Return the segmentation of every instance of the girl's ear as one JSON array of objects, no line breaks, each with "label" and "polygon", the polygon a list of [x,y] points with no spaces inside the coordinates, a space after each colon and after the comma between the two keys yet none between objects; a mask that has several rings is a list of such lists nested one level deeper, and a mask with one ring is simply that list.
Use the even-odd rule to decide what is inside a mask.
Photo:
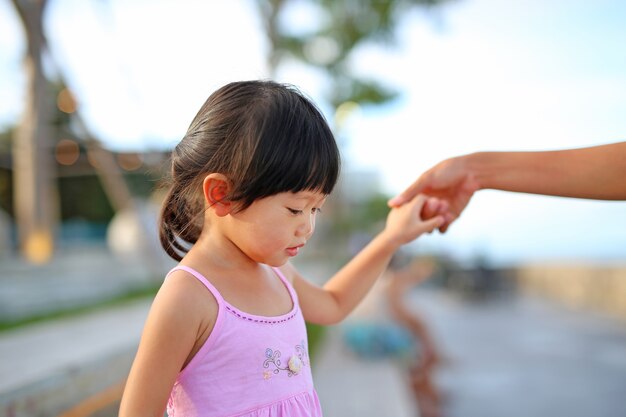
[{"label": "girl's ear", "polygon": [[207,175],[203,181],[203,191],[206,204],[215,211],[216,214],[221,217],[230,213],[233,204],[225,198],[230,193],[230,184],[227,177],[222,174],[216,173],[212,173]]}]

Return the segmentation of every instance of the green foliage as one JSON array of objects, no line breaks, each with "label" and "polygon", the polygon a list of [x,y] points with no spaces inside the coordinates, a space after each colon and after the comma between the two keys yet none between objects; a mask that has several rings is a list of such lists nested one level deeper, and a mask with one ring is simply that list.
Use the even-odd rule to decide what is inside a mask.
[{"label": "green foliage", "polygon": [[381,194],[374,194],[364,200],[343,206],[333,213],[333,217],[329,220],[332,224],[325,237],[325,243],[319,251],[324,254],[326,262],[333,262],[340,266],[349,260],[361,246],[382,229],[389,210],[387,204],[388,196]]},{"label": "green foliage", "polygon": [[[61,220],[80,219],[96,223],[108,223],[114,215],[114,211],[102,187],[100,180],[95,174],[89,175],[59,178],[59,190],[61,206]],[[139,172],[134,174],[127,174],[124,179],[128,185],[131,192],[134,196],[147,199],[152,193],[156,184],[156,180],[144,172]]]},{"label": "green foliage", "polygon": [[125,181],[129,188],[130,193],[137,198],[144,199],[149,199],[157,188],[158,188],[161,180],[162,174],[144,170],[139,170],[132,173],[127,173],[124,177]]},{"label": "green foliage", "polygon": [[11,150],[12,139],[15,129],[14,127],[9,127],[7,130],[0,132],[0,155],[2,156],[10,154]]},{"label": "green foliage", "polygon": [[106,223],[111,219],[114,213],[112,208],[98,178],[94,175],[60,178],[58,183],[61,207],[61,216],[62,220],[78,218],[88,221],[99,223]]},{"label": "green foliage", "polygon": [[374,229],[378,229],[379,225],[384,222],[389,211],[387,204],[389,197],[382,194],[373,194],[373,195],[355,204],[351,204],[350,207],[339,215],[337,220],[339,229],[344,233],[350,234],[356,232],[370,232]]},{"label": "green foliage", "polygon": [[319,348],[323,341],[326,333],[326,327],[319,325],[310,323],[306,323],[307,333],[308,337],[309,351],[309,355],[312,360],[319,352]]},{"label": "green foliage", "polygon": [[385,220],[389,211],[387,203],[390,197],[382,194],[375,194],[363,202],[359,210],[355,211],[358,213],[358,222],[362,225],[371,224]]},{"label": "green foliage", "polygon": [[[396,98],[398,93],[382,83],[362,75],[357,76],[349,63],[354,51],[366,44],[378,43],[388,46],[395,42],[395,30],[402,18],[413,9],[418,7],[429,8],[450,0],[351,0],[345,1],[323,0],[309,0],[308,5],[318,10],[322,17],[317,28],[299,33],[293,33],[294,29],[280,20],[291,1],[285,0],[267,0],[258,4],[265,21],[266,31],[271,44],[270,64],[276,68],[285,57],[291,57],[322,70],[331,76],[331,85],[328,91],[328,101],[335,107],[347,101],[363,104],[382,104]],[[311,53],[312,47],[321,40],[327,43],[321,54]]]},{"label": "green foliage", "polygon": [[0,169],[0,210],[5,212],[12,216],[13,212],[13,208],[12,175],[11,171],[6,169]]},{"label": "green foliage", "polygon": [[362,104],[381,104],[392,100],[396,98],[398,94],[394,91],[380,83],[375,81],[359,79],[353,79],[342,77],[336,80],[336,86],[330,98],[332,104],[335,108],[341,104],[349,101]]}]

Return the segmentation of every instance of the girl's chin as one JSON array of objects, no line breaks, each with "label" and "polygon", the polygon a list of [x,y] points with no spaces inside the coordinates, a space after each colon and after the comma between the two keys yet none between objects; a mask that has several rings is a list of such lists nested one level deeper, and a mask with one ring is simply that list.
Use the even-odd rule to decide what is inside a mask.
[{"label": "girl's chin", "polygon": [[275,257],[271,259],[257,260],[258,263],[261,263],[267,265],[271,267],[280,267],[284,265],[289,261],[289,257],[283,257],[279,258]]},{"label": "girl's chin", "polygon": [[267,264],[270,266],[275,267],[279,267],[283,266],[287,263],[289,259],[283,259],[283,260],[272,262]]}]

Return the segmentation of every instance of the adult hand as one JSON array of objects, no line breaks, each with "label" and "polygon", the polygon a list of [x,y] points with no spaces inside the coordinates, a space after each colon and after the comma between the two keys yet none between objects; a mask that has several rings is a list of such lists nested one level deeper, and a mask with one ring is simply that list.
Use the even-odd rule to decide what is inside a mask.
[{"label": "adult hand", "polygon": [[440,232],[445,232],[449,227],[460,215],[469,202],[474,193],[479,189],[479,184],[464,163],[463,157],[456,157],[442,161],[422,174],[418,179],[403,192],[387,202],[390,207],[399,207],[412,199],[417,195],[421,193],[440,199],[439,207],[435,209],[430,205],[426,204],[422,213],[422,218],[427,219],[443,213],[445,222],[439,227]]}]

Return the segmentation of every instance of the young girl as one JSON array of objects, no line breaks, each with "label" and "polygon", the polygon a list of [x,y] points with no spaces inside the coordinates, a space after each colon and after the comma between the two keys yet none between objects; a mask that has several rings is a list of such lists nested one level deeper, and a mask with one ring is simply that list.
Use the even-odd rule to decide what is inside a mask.
[{"label": "young girl", "polygon": [[120,417],[162,416],[166,408],[169,416],[322,416],[320,404],[312,382],[305,321],[326,325],[339,322],[358,304],[387,265],[396,248],[443,224],[442,215],[425,221],[419,217],[426,198],[421,196],[390,212],[385,229],[320,289],[303,279],[288,260],[297,255],[314,232],[316,218],[339,175],[340,158],[334,137],[319,110],[295,88],[268,81],[232,82],[213,93],[199,111],[184,138],[173,151],[171,187],[162,207],[160,239],[165,251],[180,263],[168,275],[153,303],[125,389],[120,409]]}]

